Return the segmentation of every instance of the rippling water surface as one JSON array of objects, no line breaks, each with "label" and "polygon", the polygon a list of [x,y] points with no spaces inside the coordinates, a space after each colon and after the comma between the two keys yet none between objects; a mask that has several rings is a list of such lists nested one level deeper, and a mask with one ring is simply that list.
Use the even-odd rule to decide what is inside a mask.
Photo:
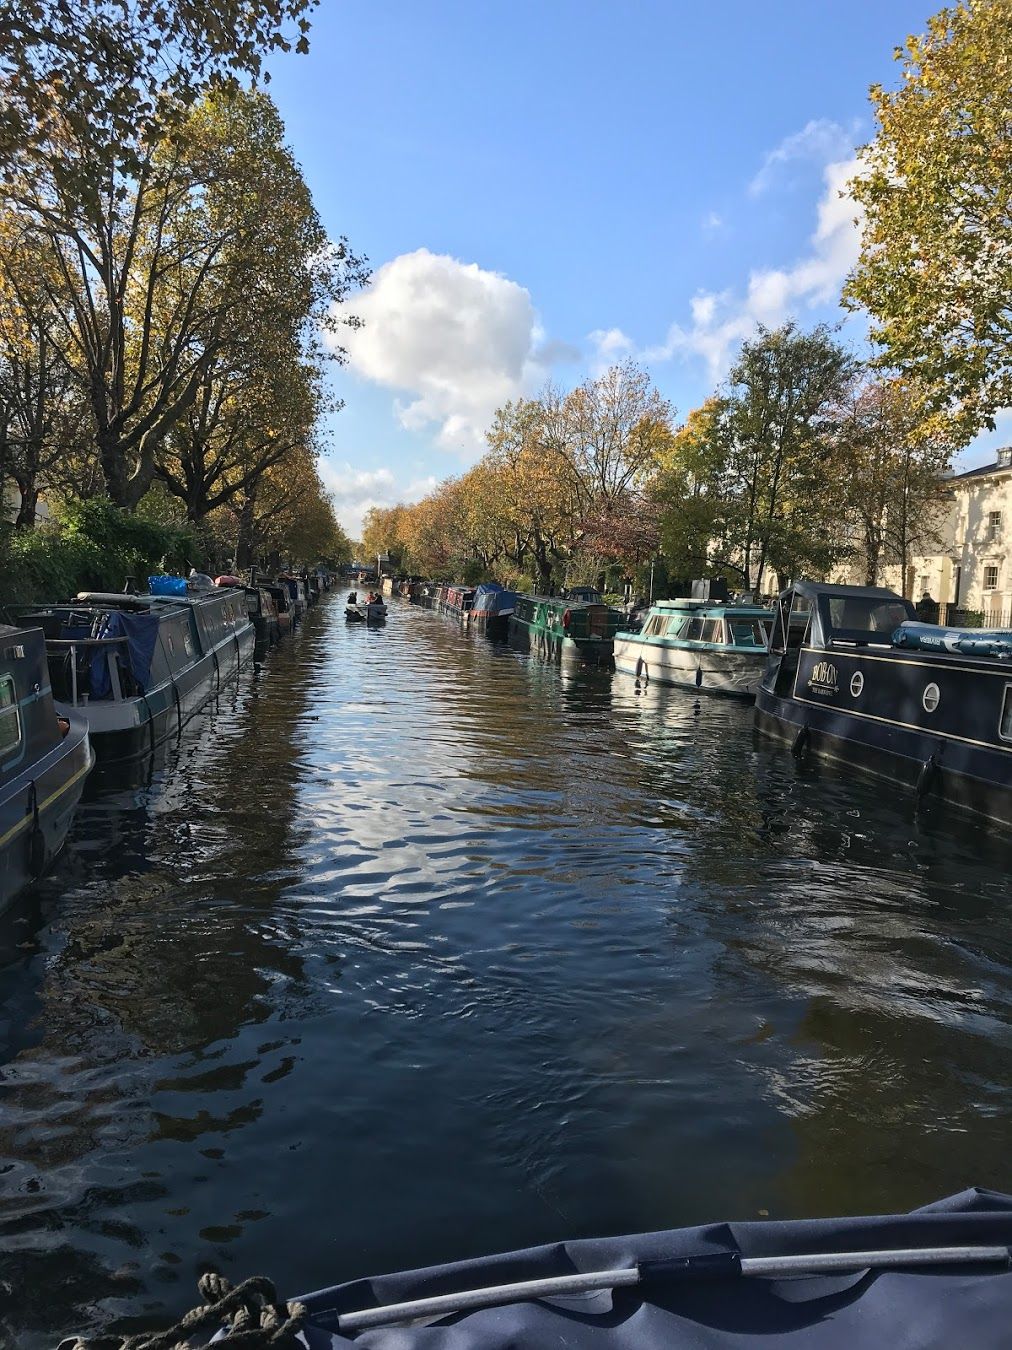
[{"label": "rippling water surface", "polygon": [[804,769],[752,734],[750,709],[593,671],[567,673],[459,632],[451,622],[394,600],[384,632],[344,625],[342,597],[332,593],[294,637],[195,727],[147,788],[92,787],[68,854],[36,899],[5,922],[0,986],[0,1335],[31,1348],[114,1319],[141,1325],[191,1306],[198,1269],[269,1273],[289,1295],[357,1275],[558,1238],[767,1214],[778,1217],[909,1208],[970,1184],[1007,1188],[1011,1067],[1009,837],[936,813],[918,821],[900,790]]}]

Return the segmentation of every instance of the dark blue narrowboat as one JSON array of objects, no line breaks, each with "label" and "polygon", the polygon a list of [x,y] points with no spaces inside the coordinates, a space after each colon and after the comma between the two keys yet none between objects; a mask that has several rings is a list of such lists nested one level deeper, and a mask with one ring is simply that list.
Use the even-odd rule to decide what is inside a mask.
[{"label": "dark blue narrowboat", "polygon": [[86,721],[78,711],[55,706],[48,673],[44,634],[40,629],[0,626],[0,913],[34,881],[40,877],[63,846],[94,758]]},{"label": "dark blue narrowboat", "polygon": [[102,764],[136,761],[181,732],[187,721],[232,681],[253,658],[255,636],[243,590],[235,588],[216,588],[174,596],[82,593],[71,603],[50,605],[26,617],[45,631],[50,680],[56,697],[85,716],[96,755]]},{"label": "dark blue narrowboat", "polygon": [[912,604],[889,589],[838,586],[801,581],[781,593],[775,608],[767,665],[757,693],[755,717],[758,730],[790,743],[797,757],[809,754],[843,762],[909,784],[918,799],[932,795],[1004,823],[1012,825],[1012,666],[1003,637],[918,624]]}]

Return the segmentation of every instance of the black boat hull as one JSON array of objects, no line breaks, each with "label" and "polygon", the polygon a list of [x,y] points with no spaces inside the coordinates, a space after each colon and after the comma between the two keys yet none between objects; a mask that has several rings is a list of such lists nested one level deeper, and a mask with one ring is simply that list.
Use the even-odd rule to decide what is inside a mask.
[{"label": "black boat hull", "polygon": [[84,718],[70,717],[70,728],[62,742],[0,789],[0,914],[47,870],[61,851],[94,760]]},{"label": "black boat hull", "polygon": [[[1009,751],[900,722],[883,712],[858,714],[846,708],[780,695],[760,686],[755,703],[755,726],[759,732],[788,744],[799,758],[809,756],[848,765],[862,772],[903,784],[909,791],[913,803],[932,797],[1012,827],[1012,756]],[[834,663],[839,669],[859,660],[833,654]],[[841,682],[852,675],[848,669],[840,669]]]}]

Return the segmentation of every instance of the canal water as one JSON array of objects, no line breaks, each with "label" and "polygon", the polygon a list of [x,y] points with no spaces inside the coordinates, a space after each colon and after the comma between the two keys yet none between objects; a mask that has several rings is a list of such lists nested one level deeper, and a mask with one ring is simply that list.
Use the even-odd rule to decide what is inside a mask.
[{"label": "canal water", "polygon": [[196,1273],[212,1264],[234,1277],[266,1272],[289,1295],[355,1276],[553,1239],[736,1218],[903,1210],[973,1184],[1009,1189],[1012,967],[1008,837],[938,812],[919,820],[901,790],[797,767],[789,755],[753,738],[750,709],[595,671],[566,673],[459,631],[451,621],[394,600],[385,631],[345,626],[342,596],[333,593],[236,693],[203,716],[147,787],[96,786],[82,808],[71,849],[34,902],[8,919],[0,982],[0,1337],[33,1349],[114,1319],[133,1329],[192,1306]]}]

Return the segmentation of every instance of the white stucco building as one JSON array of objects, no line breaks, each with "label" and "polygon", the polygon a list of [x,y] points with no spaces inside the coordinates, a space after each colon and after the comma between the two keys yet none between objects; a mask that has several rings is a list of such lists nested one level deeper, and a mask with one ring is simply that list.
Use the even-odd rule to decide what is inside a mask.
[{"label": "white stucco building", "polygon": [[[955,475],[948,480],[948,503],[935,528],[939,542],[935,553],[912,556],[908,569],[906,593],[916,602],[926,593],[940,605],[983,612],[988,624],[1008,626],[1012,623],[1012,446],[998,450],[996,462]],[[881,568],[878,583],[899,590],[903,589],[899,564]],[[864,580],[853,567],[838,570],[833,579],[859,584]]]}]

